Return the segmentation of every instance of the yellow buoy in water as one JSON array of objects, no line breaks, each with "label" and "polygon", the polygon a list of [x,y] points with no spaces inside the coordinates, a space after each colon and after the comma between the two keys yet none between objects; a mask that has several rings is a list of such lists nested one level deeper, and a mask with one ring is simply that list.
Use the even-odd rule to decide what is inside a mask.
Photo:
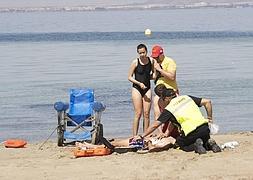
[{"label": "yellow buoy in water", "polygon": [[151,36],[152,33],[150,29],[146,29],[145,32],[146,37],[147,36]]}]

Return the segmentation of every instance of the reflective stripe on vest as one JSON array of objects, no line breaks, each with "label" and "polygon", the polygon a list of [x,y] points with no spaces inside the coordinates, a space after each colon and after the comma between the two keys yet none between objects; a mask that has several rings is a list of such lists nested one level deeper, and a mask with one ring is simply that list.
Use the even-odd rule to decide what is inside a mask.
[{"label": "reflective stripe on vest", "polygon": [[193,131],[198,127],[208,122],[203,116],[199,108],[192,99],[188,96],[184,95],[185,96],[179,96],[175,98],[174,97],[168,105],[167,105],[165,109],[171,112],[175,117],[178,123],[180,124],[181,128],[185,135],[186,136]]}]

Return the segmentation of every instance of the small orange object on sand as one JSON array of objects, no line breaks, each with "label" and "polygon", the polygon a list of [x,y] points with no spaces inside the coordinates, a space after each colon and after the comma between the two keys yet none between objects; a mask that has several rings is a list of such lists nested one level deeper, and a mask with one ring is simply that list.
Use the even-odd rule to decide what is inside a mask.
[{"label": "small orange object on sand", "polygon": [[82,149],[76,148],[74,151],[74,156],[77,157],[83,157],[98,156],[102,156],[111,154],[112,152],[111,150],[107,148],[104,148],[100,147],[102,148],[86,149]]},{"label": "small orange object on sand", "polygon": [[24,140],[20,139],[9,139],[5,141],[4,144],[6,148],[24,148],[24,146],[28,143]]}]

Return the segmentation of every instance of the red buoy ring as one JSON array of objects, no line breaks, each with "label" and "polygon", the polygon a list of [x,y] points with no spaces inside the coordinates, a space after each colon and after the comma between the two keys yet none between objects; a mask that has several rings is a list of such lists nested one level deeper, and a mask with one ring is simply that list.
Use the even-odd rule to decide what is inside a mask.
[{"label": "red buoy ring", "polygon": [[4,142],[4,146],[7,148],[24,148],[24,146],[28,143],[24,140],[20,139],[9,139]]}]

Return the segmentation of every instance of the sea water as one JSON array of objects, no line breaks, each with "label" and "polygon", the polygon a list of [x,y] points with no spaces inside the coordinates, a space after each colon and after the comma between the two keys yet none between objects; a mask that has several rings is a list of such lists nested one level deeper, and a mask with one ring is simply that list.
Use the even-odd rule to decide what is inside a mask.
[{"label": "sea water", "polygon": [[[153,44],[160,44],[164,49],[166,55],[171,57],[177,62],[177,81],[181,94],[189,94],[194,96],[210,98],[212,100],[214,122],[219,125],[220,129],[219,133],[246,131],[252,130],[253,104],[253,26],[252,22],[253,8],[211,8],[203,9],[133,10],[78,12],[46,12],[0,13],[0,114],[0,141],[10,138],[22,138],[32,141],[40,141],[46,139],[57,126],[56,112],[53,108],[54,102],[59,101],[69,102],[69,88],[95,88],[96,101],[101,101],[106,105],[106,109],[102,116],[102,122],[104,126],[104,133],[106,137],[124,137],[132,135],[132,123],[134,114],[131,97],[131,83],[127,80],[127,76],[131,61],[138,56],[136,52],[136,46],[140,43],[145,43],[150,51]],[[147,28],[152,29],[152,36],[146,37],[143,32]],[[153,122],[153,110],[150,117]],[[56,137],[55,133],[52,138]]]}]

